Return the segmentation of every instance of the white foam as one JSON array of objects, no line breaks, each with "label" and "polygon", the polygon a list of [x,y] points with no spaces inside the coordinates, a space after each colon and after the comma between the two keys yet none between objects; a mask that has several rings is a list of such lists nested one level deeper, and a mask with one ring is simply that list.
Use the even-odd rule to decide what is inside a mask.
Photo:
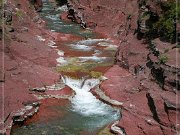
[{"label": "white foam", "polygon": [[58,50],[58,55],[60,56],[64,56],[64,51]]},{"label": "white foam", "polygon": [[118,46],[114,45],[110,45],[106,47],[105,50],[117,50]]},{"label": "white foam", "polygon": [[101,54],[103,53],[99,50],[95,50],[94,52],[95,53],[91,55],[96,56]]},{"label": "white foam", "polygon": [[[70,78],[66,77],[63,77],[63,82],[71,88],[76,92],[76,95],[71,99],[73,111],[74,111],[81,114],[81,115],[86,116],[98,115],[102,116],[107,115],[110,113],[114,112],[114,109],[110,106],[105,104],[99,100],[90,92],[89,91],[93,88],[100,83],[99,79],[83,79],[77,80]],[[116,118],[117,116],[118,112],[115,116]]]},{"label": "white foam", "polygon": [[112,124],[111,129],[111,130],[115,132],[116,133],[120,134],[121,135],[126,135],[123,129],[118,126],[117,126],[119,122],[120,121],[116,121]]},{"label": "white foam", "polygon": [[45,40],[42,36],[36,35],[36,38],[40,41],[45,41]]},{"label": "white foam", "polygon": [[49,47],[55,48],[58,47],[54,45],[57,43],[53,42],[55,41],[49,40],[47,44]]},{"label": "white foam", "polygon": [[48,15],[45,17],[54,21],[58,20],[60,19],[56,16],[58,15]]},{"label": "white foam", "polygon": [[60,57],[55,60],[59,63],[59,64],[64,65],[68,63],[67,60],[64,59],[64,57]]},{"label": "white foam", "polygon": [[85,45],[73,44],[69,45],[74,49],[79,50],[88,51],[92,50],[92,47]]},{"label": "white foam", "polygon": [[91,45],[95,44],[99,42],[104,42],[102,41],[107,42],[111,41],[108,39],[107,39],[86,39],[88,40],[84,40],[77,42],[77,44],[82,45]]},{"label": "white foam", "polygon": [[[96,45],[101,46],[112,46],[112,45],[111,43],[107,42],[100,42]],[[113,45],[113,46],[117,46],[115,45]]]},{"label": "white foam", "polygon": [[94,56],[90,56],[88,57],[79,57],[80,60],[84,62],[87,61],[91,60],[92,61],[98,62],[102,62],[108,58],[109,57],[100,57]]},{"label": "white foam", "polygon": [[63,6],[57,8],[56,11],[63,11],[67,12],[68,10],[68,9],[67,5],[63,5]]},{"label": "white foam", "polygon": [[106,47],[105,49],[110,50],[112,49],[115,50],[119,47],[118,46],[107,42],[100,42],[96,45]]}]

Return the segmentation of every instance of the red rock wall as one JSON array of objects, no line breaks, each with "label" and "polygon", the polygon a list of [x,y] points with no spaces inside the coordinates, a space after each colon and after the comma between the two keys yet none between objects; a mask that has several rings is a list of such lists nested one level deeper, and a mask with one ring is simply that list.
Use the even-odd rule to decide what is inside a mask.
[{"label": "red rock wall", "polygon": [[[126,0],[122,1],[118,0],[69,0],[68,3],[69,8],[73,10],[73,15],[69,13],[69,17],[74,21],[92,29],[105,35],[115,40],[116,43],[119,44],[119,49],[116,55],[116,62],[119,66],[116,65],[109,70],[105,75],[109,78],[108,80],[103,82],[101,86],[105,93],[113,99],[117,100],[124,103],[122,109],[122,118],[119,124],[120,127],[124,128],[127,135],[174,135],[176,129],[179,130],[176,124],[175,114],[178,107],[179,109],[179,102],[176,102],[176,97],[179,97],[179,92],[172,91],[172,86],[165,88],[167,90],[165,91],[157,85],[156,81],[151,74],[151,69],[147,66],[153,66],[148,64],[148,54],[150,54],[150,50],[148,48],[147,43],[142,40],[139,40],[137,36],[138,22],[140,16],[141,10],[139,5],[143,1],[137,0]],[[161,10],[159,6],[162,1],[158,2],[153,0],[148,0],[146,4],[147,8],[152,12],[159,14]]]},{"label": "red rock wall", "polygon": [[[3,26],[5,29],[4,36],[4,42],[0,39],[0,57],[1,61],[4,65],[1,64],[1,69],[0,69],[2,77],[0,83],[1,87],[0,96],[0,129],[0,134],[4,132],[8,129],[7,131],[11,128],[12,124],[12,119],[16,111],[22,108],[26,105],[38,101],[29,90],[29,88],[38,87],[42,87],[45,85],[51,85],[58,81],[59,75],[53,69],[56,65],[57,52],[49,47],[44,42],[37,39],[37,35],[41,36],[51,38],[46,31],[42,29],[44,22],[40,19],[38,15],[34,9],[33,5],[30,5],[29,1],[25,0],[19,0],[15,1],[11,0],[5,4],[5,10],[13,13],[8,15],[12,17],[12,20],[7,23]],[[48,41],[48,39],[45,40]]]},{"label": "red rock wall", "polygon": [[[76,11],[77,16],[82,17],[82,20],[85,20],[87,27],[92,27],[99,32],[101,32],[110,36],[115,37],[113,36],[117,37],[120,30],[125,30],[125,29],[130,22],[131,25],[131,29],[133,29],[133,30],[137,28],[137,21],[136,23],[138,12],[138,4],[136,0],[135,1],[133,0],[124,1],[114,0],[113,1],[109,0],[96,0],[92,1],[84,0],[75,1],[69,0],[69,6],[72,6]],[[127,16],[129,16],[130,14],[131,18],[132,21],[127,20]],[[94,23],[94,27],[93,25]]]}]

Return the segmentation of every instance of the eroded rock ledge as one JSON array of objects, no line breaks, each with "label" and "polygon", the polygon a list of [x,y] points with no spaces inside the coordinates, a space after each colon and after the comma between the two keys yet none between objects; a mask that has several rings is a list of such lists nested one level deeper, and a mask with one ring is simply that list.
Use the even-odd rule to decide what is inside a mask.
[{"label": "eroded rock ledge", "polygon": [[[153,0],[144,1],[128,0],[123,1],[113,0],[115,1],[107,0],[99,0],[95,1],[81,0],[76,1],[68,0],[69,13],[69,19],[78,23],[85,27],[91,28],[115,40],[119,46],[118,52],[116,53],[115,64],[105,75],[108,79],[102,83],[100,87],[104,92],[106,96],[123,103],[122,108],[122,118],[119,123],[119,126],[123,128],[128,135],[141,134],[145,134],[149,135],[153,134],[164,135],[173,135],[175,132],[180,130],[178,124],[180,123],[176,123],[176,113],[179,114],[179,104],[178,99],[176,102],[177,97],[179,97],[179,66],[176,62],[176,58],[175,54],[178,53],[178,48],[174,47],[174,44],[167,43],[155,38],[152,42],[154,43],[153,47],[150,40],[146,40],[146,33],[149,29],[147,22],[157,18],[161,12],[160,4],[167,1],[161,1],[157,2]],[[152,15],[150,18],[144,14],[146,11]],[[164,62],[164,55],[168,57],[168,61]]]},{"label": "eroded rock ledge", "polygon": [[[13,122],[18,123],[23,123],[24,120],[31,116],[38,111],[39,105],[39,100],[34,97],[27,89],[37,87],[42,87],[45,85],[51,85],[59,81],[59,74],[55,72],[54,68],[56,65],[56,59],[58,56],[57,51],[47,46],[46,43],[53,39],[46,30],[42,28],[45,22],[40,18],[37,12],[31,4],[26,0],[19,0],[15,1],[11,0],[4,3],[4,8],[6,9],[6,13],[4,13],[4,17],[7,19],[4,25],[4,45],[2,39],[0,41],[0,54],[1,60],[4,60],[4,67],[0,66],[0,85],[1,87],[0,98],[5,100],[0,102],[0,108],[5,108],[0,110],[0,134],[7,133],[5,134],[10,134],[10,130]],[[44,37],[44,40],[39,40],[39,36]],[[2,28],[1,30],[1,36],[2,34]]]}]

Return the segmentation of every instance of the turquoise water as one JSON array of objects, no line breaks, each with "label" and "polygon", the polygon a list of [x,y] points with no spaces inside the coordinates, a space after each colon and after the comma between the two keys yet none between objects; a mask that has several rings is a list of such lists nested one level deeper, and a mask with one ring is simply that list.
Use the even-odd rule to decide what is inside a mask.
[{"label": "turquoise water", "polygon": [[[47,111],[55,111],[57,114],[59,111],[59,117],[55,118],[57,119],[47,120],[46,117],[40,117],[39,121],[37,121],[27,125],[25,125],[21,127],[13,129],[12,134],[13,135],[80,135],[84,133],[86,133],[86,135],[93,135],[97,134],[98,130],[102,129],[101,128],[109,123],[110,123],[118,118],[117,113],[115,110],[112,112],[107,113],[109,114],[103,115],[96,115],[84,116],[81,114],[77,112],[73,111],[72,106],[69,102],[69,105],[61,106],[52,106],[48,108],[51,108]],[[114,118],[111,117],[114,115]],[[62,113],[64,114],[62,117]]]},{"label": "turquoise water", "polygon": [[[55,118],[50,119],[46,117],[40,115],[38,121],[33,122],[22,126],[18,128],[13,128],[12,135],[85,135],[83,134],[90,135],[94,135],[98,134],[99,130],[116,120],[120,119],[120,113],[119,109],[116,109],[102,102],[95,97],[89,90],[95,86],[95,85],[100,83],[98,79],[81,80],[77,80],[69,78],[66,78],[65,84],[74,90],[76,94],[66,105],[56,106],[48,106],[48,112],[54,112],[57,114]],[[96,34],[89,30],[84,30],[78,25],[74,23],[68,23],[63,21],[59,19],[59,14],[64,11],[66,7],[57,8],[56,6],[55,9],[51,3],[45,2],[43,10],[40,15],[47,23],[46,27],[52,31],[63,33],[78,35],[86,39],[75,43],[67,45],[69,48],[68,50],[76,50],[81,52],[84,51],[94,51],[94,55],[90,57],[82,56],[84,57],[75,57],[78,62],[81,66],[82,63],[86,64],[90,61],[98,64],[102,64],[101,62],[111,63],[113,60],[112,50],[105,50],[97,48],[97,44],[102,47],[111,44],[110,42],[105,39],[94,39]],[[63,61],[68,63],[69,61],[76,62],[75,60],[68,60],[72,58],[67,57]],[[102,51],[106,52],[106,57],[99,57],[104,52]],[[63,102],[64,99],[56,99],[58,100]],[[62,59],[59,59],[61,66]],[[62,48],[64,52],[63,48],[66,46],[65,44]],[[63,56],[59,58],[65,58]]]},{"label": "turquoise water", "polygon": [[81,26],[75,23],[70,23],[64,22],[64,21],[60,19],[60,13],[64,12],[64,8],[54,8],[52,4],[46,3],[45,2],[43,6],[43,10],[40,14],[43,19],[46,20],[47,24],[47,28],[50,29],[51,29],[51,31],[59,32],[69,34],[73,34],[88,38],[91,38],[95,36],[95,34],[90,30],[86,31],[81,28],[83,27],[79,27]]}]

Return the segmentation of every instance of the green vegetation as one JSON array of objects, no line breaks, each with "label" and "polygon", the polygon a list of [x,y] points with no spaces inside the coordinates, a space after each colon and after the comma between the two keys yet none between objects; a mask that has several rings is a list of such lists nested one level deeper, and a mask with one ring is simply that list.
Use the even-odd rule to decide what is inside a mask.
[{"label": "green vegetation", "polygon": [[90,73],[91,77],[96,78],[98,78],[102,76],[103,74],[100,72],[95,71],[91,71]]},{"label": "green vegetation", "polygon": [[[176,4],[176,0],[168,0],[165,2],[157,1],[156,4],[160,8],[156,11],[154,11],[148,10],[150,11],[146,11],[140,16],[140,20],[145,20],[146,27],[149,29],[146,33],[145,31],[146,36],[148,39],[149,40],[159,37],[164,41],[174,43],[176,42],[176,25],[179,21],[180,9],[180,5],[178,4]],[[139,1],[139,5],[140,9],[143,5],[144,9],[147,5],[148,7],[147,0],[141,0]]]},{"label": "green vegetation", "polygon": [[112,63],[104,63],[98,64],[94,62],[88,62],[90,63],[79,64],[75,63],[77,64],[70,64],[62,66],[57,67],[56,71],[57,70],[59,72],[78,72],[76,71],[83,72],[91,72],[89,71],[96,67],[99,66],[103,66],[101,67],[108,66],[112,65]]},{"label": "green vegetation", "polygon": [[160,55],[159,58],[159,64],[164,64],[168,61],[168,57],[165,55]]},{"label": "green vegetation", "polygon": [[62,72],[79,72],[77,71],[84,72],[88,72],[88,69],[84,67],[86,66],[84,65],[80,65],[68,64],[68,65],[57,67],[57,71]]},{"label": "green vegetation", "polygon": [[[106,63],[102,62],[103,63],[99,63],[92,61],[87,61],[83,63],[79,62],[79,59],[78,58],[74,58],[72,59],[68,59],[68,63],[70,64],[58,66],[56,69],[58,72],[80,72],[91,73],[89,72],[91,71],[98,66],[99,67],[103,67],[110,66],[114,63],[112,62],[114,61]],[[93,72],[91,74],[94,76],[98,76],[97,73]]]},{"label": "green vegetation", "polygon": [[91,71],[89,70],[91,70],[97,66],[97,64],[93,62],[90,62],[81,64],[75,63],[75,60],[73,60],[72,59],[71,64],[66,65],[57,67],[57,71],[60,72],[83,72],[87,73]]},{"label": "green vegetation", "polygon": [[23,12],[21,10],[17,10],[16,12],[16,16],[20,19],[18,20],[23,20]]},{"label": "green vegetation", "polygon": [[164,38],[168,41],[170,42],[174,42],[176,38],[176,19],[179,19],[179,17],[178,17],[180,13],[180,6],[175,4],[177,3],[173,0],[171,1],[169,1],[161,5],[162,11],[161,15],[159,16],[159,20],[155,23],[154,23],[153,27],[159,32],[160,36]]},{"label": "green vegetation", "polygon": [[56,69],[56,71],[61,72],[62,74],[77,78],[77,76],[75,75],[80,74],[78,75],[84,74],[90,77],[94,78],[98,78],[102,76],[103,74],[103,73],[96,70],[96,67],[106,67],[112,65],[112,63],[111,62],[107,63],[100,63],[89,61],[85,63],[78,63],[77,60],[73,59],[74,60],[70,60],[72,61],[67,65],[58,66]]}]

